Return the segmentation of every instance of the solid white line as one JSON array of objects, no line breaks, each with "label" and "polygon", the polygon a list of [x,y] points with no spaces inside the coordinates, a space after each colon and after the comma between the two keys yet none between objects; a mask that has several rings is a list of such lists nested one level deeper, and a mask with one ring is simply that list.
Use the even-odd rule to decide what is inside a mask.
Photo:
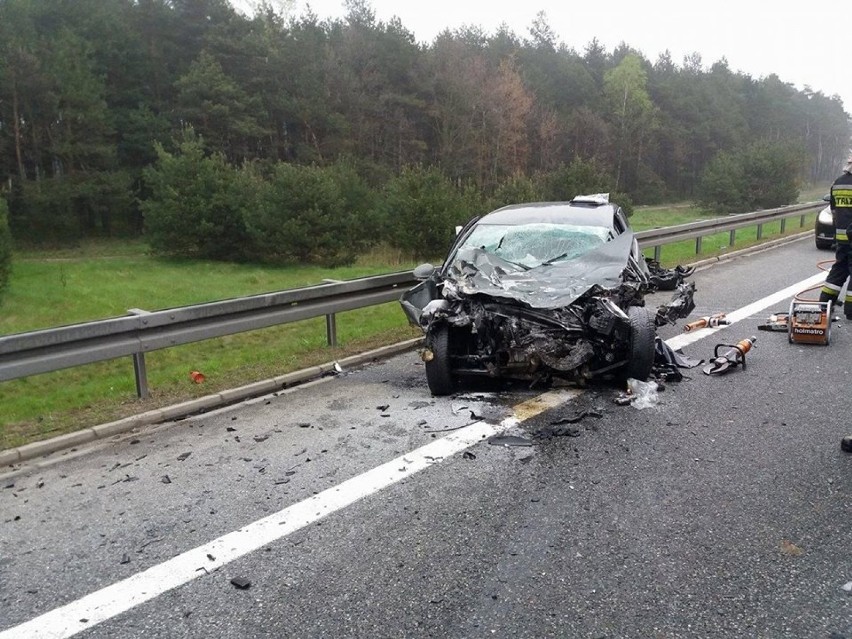
[{"label": "solid white line", "polygon": [[[546,410],[564,403],[581,394],[581,390],[565,390],[543,394],[513,407],[516,417],[505,420],[498,425],[477,422],[273,514],[109,586],[0,633],[0,639],[65,639],[129,610],[166,592],[189,582],[263,547],[437,463]],[[820,273],[728,314],[727,318],[734,324],[823,281],[826,273]],[[666,342],[674,349],[682,348],[727,327],[701,329],[673,337]],[[207,555],[216,557],[212,562]]]},{"label": "solid white line", "polygon": [[0,639],[57,639],[70,637],[240,558],[433,465],[546,410],[560,405],[581,394],[578,389],[547,392],[512,408],[515,416],[495,425],[479,421],[451,433],[424,446],[273,514],[109,586],[0,633]]}]

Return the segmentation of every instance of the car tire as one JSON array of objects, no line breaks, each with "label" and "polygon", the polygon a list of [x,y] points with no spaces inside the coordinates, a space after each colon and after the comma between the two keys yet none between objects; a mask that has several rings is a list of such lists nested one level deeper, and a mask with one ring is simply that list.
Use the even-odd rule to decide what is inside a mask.
[{"label": "car tire", "polygon": [[646,307],[632,306],[627,309],[631,332],[630,341],[629,358],[623,372],[624,378],[633,378],[644,382],[650,376],[655,358],[655,342],[656,334],[654,317]]},{"label": "car tire", "polygon": [[431,350],[433,355],[431,359],[425,363],[427,382],[433,396],[443,396],[451,394],[455,388],[455,383],[451,369],[449,351],[449,328],[445,325],[433,328],[430,336]]},{"label": "car tire", "polygon": [[833,244],[832,240],[824,240],[816,239],[815,242],[816,248],[820,250],[828,250],[832,248]]}]

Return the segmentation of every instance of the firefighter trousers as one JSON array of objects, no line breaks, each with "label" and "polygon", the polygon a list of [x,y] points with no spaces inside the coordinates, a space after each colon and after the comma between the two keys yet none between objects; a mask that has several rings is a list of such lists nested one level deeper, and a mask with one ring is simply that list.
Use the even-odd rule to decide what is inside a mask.
[{"label": "firefighter trousers", "polygon": [[[828,273],[824,284],[821,290],[819,301],[823,302],[830,301],[834,304],[840,303],[839,296],[844,284],[852,275],[852,246],[847,242],[838,242],[836,250],[835,261]],[[843,302],[844,313],[847,319],[852,319],[852,291],[849,290],[852,286],[848,286]]]}]

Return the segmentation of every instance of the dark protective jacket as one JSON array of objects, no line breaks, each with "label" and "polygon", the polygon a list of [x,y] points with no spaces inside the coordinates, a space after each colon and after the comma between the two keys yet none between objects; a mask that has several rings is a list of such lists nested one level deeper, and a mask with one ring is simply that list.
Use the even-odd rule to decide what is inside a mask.
[{"label": "dark protective jacket", "polygon": [[830,204],[834,219],[835,233],[835,238],[838,243],[849,243],[849,228],[852,223],[852,174],[845,172],[837,178],[831,187],[830,198]]}]

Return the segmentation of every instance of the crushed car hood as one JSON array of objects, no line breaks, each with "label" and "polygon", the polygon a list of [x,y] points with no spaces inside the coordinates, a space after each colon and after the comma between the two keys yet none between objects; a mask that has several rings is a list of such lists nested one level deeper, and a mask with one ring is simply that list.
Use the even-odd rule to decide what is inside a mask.
[{"label": "crushed car hood", "polygon": [[444,283],[444,297],[450,300],[462,296],[484,295],[494,298],[504,298],[525,304],[534,309],[554,309],[568,306],[592,288],[610,289],[618,287],[623,281],[623,272],[628,263],[634,240],[633,233],[627,232],[576,258],[527,269],[477,248],[459,250],[454,261],[447,270]]}]

